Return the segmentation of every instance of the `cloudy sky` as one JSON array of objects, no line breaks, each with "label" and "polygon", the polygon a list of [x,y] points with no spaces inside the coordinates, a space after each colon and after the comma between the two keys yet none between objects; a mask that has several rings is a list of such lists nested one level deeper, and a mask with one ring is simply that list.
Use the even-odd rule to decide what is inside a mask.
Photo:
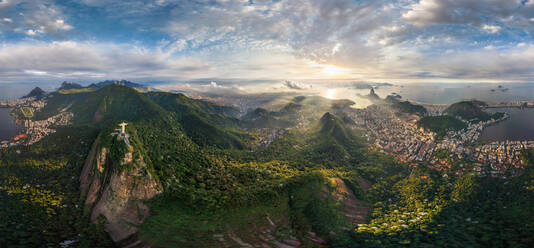
[{"label": "cloudy sky", "polygon": [[320,0],[165,0],[146,1],[84,0],[75,1],[31,0],[0,0],[0,83],[10,82],[79,80],[92,81],[121,78],[140,81],[158,81],[175,82],[200,79],[251,80],[339,80],[405,82],[488,82],[495,81],[534,82],[534,0],[400,0],[396,1]]}]

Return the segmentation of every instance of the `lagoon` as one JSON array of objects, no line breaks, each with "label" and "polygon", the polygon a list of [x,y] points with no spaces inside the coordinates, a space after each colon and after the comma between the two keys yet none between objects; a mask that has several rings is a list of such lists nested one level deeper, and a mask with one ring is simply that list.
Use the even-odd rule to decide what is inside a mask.
[{"label": "lagoon", "polygon": [[501,141],[509,140],[513,141],[534,140],[534,108],[526,108],[522,109],[518,108],[492,108],[486,110],[491,113],[500,112],[505,112],[509,114],[510,118],[504,121],[495,124],[485,128],[482,133],[479,140],[484,142]]},{"label": "lagoon", "polygon": [[20,126],[15,123],[15,119],[9,113],[11,109],[9,108],[0,108],[0,141],[5,140],[7,140],[13,137],[19,132],[20,128]]}]

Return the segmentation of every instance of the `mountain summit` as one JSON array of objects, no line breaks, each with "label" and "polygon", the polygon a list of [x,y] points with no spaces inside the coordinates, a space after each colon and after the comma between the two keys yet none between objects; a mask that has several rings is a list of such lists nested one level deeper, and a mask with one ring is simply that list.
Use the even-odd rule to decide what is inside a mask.
[{"label": "mountain summit", "polygon": [[60,90],[66,90],[75,89],[79,89],[83,88],[83,86],[79,84],[75,83],[70,83],[65,81],[61,84],[60,88],[57,89]]},{"label": "mountain summit", "polygon": [[34,97],[37,99],[38,99],[42,98],[45,94],[46,96],[46,92],[44,91],[39,87],[36,87],[26,95],[21,98]]}]

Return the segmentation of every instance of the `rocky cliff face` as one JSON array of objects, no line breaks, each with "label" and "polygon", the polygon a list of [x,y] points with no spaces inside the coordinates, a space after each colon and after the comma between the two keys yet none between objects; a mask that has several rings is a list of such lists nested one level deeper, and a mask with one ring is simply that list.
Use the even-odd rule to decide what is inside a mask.
[{"label": "rocky cliff face", "polygon": [[97,138],[86,161],[80,177],[80,188],[82,193],[82,197],[85,197],[85,206],[90,209],[91,219],[93,223],[103,222],[107,231],[114,242],[118,243],[131,237],[137,233],[137,226],[143,223],[143,222],[149,214],[149,208],[142,202],[153,197],[162,192],[162,188],[147,170],[145,163],[141,155],[134,159],[132,155],[133,149],[126,153],[121,161],[111,161],[108,155],[110,149],[102,146]]}]

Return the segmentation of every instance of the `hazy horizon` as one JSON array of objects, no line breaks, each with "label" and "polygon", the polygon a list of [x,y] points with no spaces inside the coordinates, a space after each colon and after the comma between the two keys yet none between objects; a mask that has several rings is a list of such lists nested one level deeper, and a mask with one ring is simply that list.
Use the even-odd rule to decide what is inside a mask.
[{"label": "hazy horizon", "polygon": [[[373,87],[375,91],[381,98],[385,98],[389,95],[396,94],[407,100],[417,103],[432,104],[451,104],[459,101],[475,99],[490,102],[531,101],[534,97],[534,83],[466,83],[462,82],[456,83],[400,83],[394,84],[388,83],[358,82],[339,82],[317,81],[310,83],[299,81],[222,81],[196,80],[176,83],[157,82],[145,83],[134,81],[150,88],[168,92],[183,93],[191,97],[204,97],[231,106],[236,106],[235,99],[249,96],[270,94],[273,99],[283,99],[284,97],[300,95],[307,96],[319,96],[330,99],[348,99],[357,103],[352,107],[363,108],[371,104],[370,100],[360,96],[369,94],[370,88]],[[0,101],[14,99],[24,96],[35,87],[39,87],[48,92],[56,91],[60,87],[62,82],[48,83],[34,83],[18,84],[14,83],[0,84]],[[83,86],[87,86],[100,81],[84,82],[71,81],[68,83],[77,83]],[[221,97],[225,98],[225,101],[221,101]]]}]

